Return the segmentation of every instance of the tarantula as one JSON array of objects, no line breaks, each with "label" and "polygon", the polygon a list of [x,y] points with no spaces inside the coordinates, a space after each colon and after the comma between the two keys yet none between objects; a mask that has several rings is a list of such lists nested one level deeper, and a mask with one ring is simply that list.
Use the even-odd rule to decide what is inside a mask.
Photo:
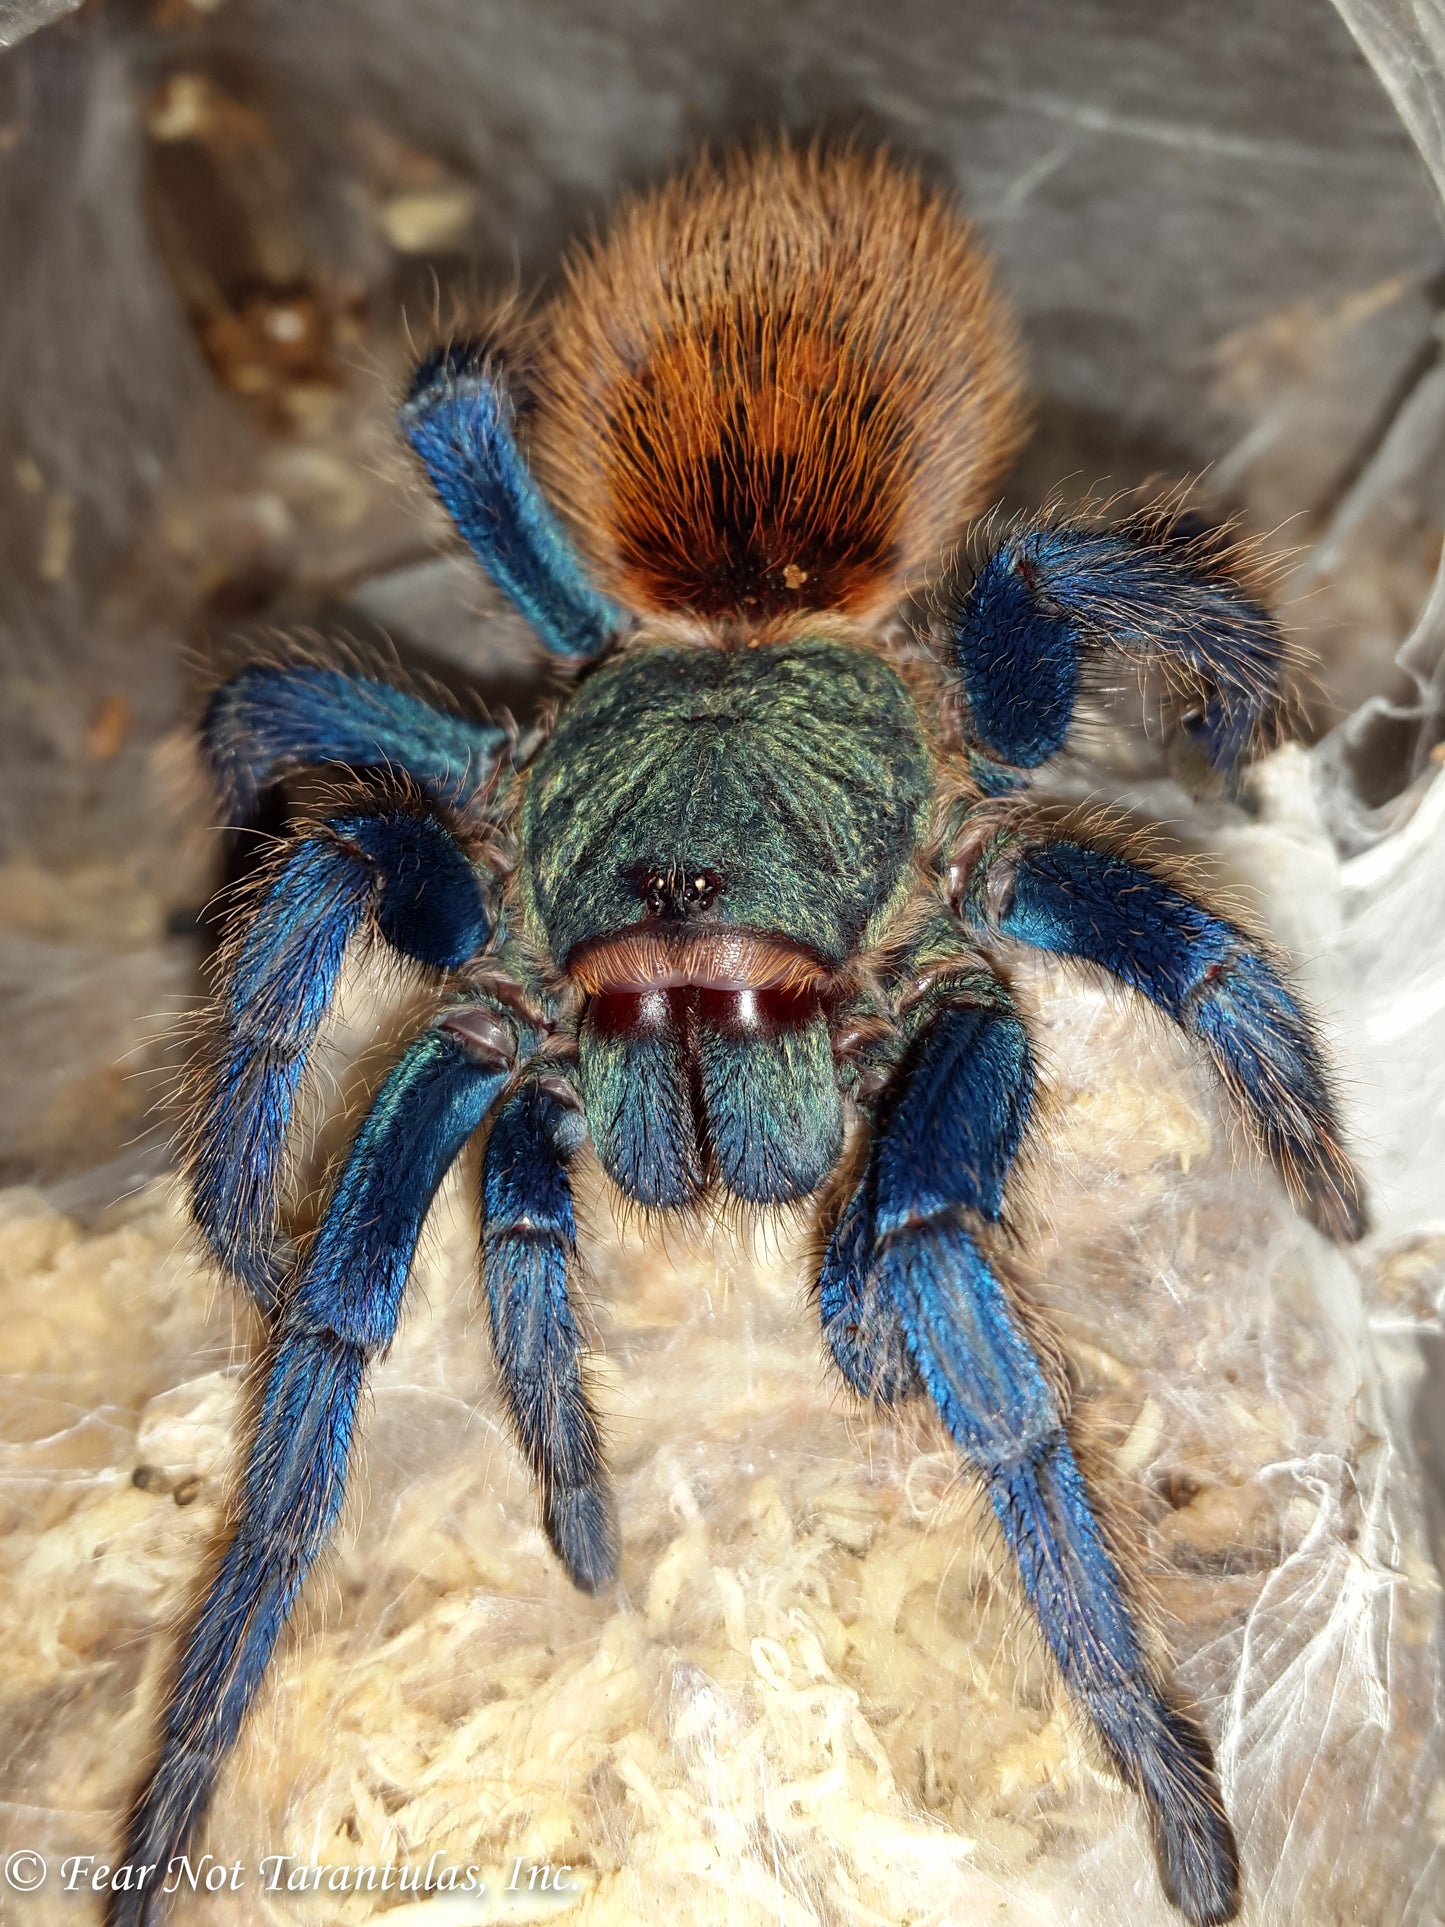
[{"label": "tarantula", "polygon": [[[1205,1737],[1159,1676],[1069,1441],[1065,1393],[991,1257],[1034,1095],[1030,1042],[999,959],[1019,943],[1109,971],[1196,1038],[1246,1127],[1315,1224],[1342,1241],[1363,1230],[1359,1179],[1342,1149],[1321,1048],[1278,966],[1239,929],[1131,855],[1023,799],[1026,781],[1064,746],[1087,665],[1107,648],[1166,663],[1197,692],[1187,727],[1219,772],[1239,765],[1277,703],[1284,643],[1230,542],[1157,512],[1118,525],[1042,520],[1003,533],[923,648],[893,618],[905,594],[984,507],[1018,436],[1020,383],[1011,324],[978,252],[947,199],[887,156],[777,144],[699,166],[623,211],[610,237],[581,251],[516,368],[494,341],[447,345],[423,363],[400,411],[403,433],[477,560],[574,675],[551,730],[528,745],[376,680],[304,663],[248,667],[213,697],[204,742],[233,822],[287,771],[340,768],[352,793],[284,843],[226,947],[189,1142],[196,1224],[270,1324],[265,1372],[227,1545],[183,1646],[156,1762],[131,1812],[127,1862],[163,1866],[192,1836],[294,1603],[338,1517],[367,1367],[390,1344],[422,1224],[446,1170],[480,1132],[484,1279],[500,1381],[557,1557],[585,1591],[614,1580],[620,1543],[569,1285],[575,1262],[570,1166],[586,1143],[626,1200],[661,1214],[721,1196],[760,1208],[818,1199],[822,1334],[848,1385],[886,1406],[921,1394],[981,1479],[1068,1692],[1148,1816],[1169,1898],[1198,1927],[1238,1912],[1239,1858]],[[293,1252],[277,1201],[298,1089],[349,946],[368,931],[438,979],[436,1014],[405,1049],[359,1128],[310,1242]],[[113,1897],[113,1922],[153,1917],[155,1886]]]}]

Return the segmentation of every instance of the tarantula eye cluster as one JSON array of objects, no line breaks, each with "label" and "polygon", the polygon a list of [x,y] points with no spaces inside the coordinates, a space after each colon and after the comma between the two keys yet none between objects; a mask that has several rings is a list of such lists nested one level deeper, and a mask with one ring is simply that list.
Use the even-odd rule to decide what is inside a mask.
[{"label": "tarantula eye cluster", "polygon": [[[1207,1739],[1160,1675],[1073,1447],[1060,1377],[1038,1355],[994,1258],[1000,1222],[1034,1110],[1033,1047],[1006,977],[1009,951],[1029,947],[1106,971],[1190,1036],[1300,1206],[1331,1237],[1361,1234],[1360,1182],[1341,1144],[1324,1056],[1279,964],[1232,922],[1090,824],[1033,810],[1027,783],[1066,743],[1087,666],[1110,648],[1161,662],[1202,691],[1190,727],[1224,774],[1249,753],[1277,702],[1284,642],[1226,546],[1165,513],[1120,523],[1032,521],[1003,534],[947,614],[934,658],[896,648],[890,615],[990,499],[1021,429],[1014,334],[985,264],[947,199],[886,156],[775,145],[699,166],[624,212],[609,239],[585,247],[538,331],[524,449],[500,362],[478,345],[451,344],[425,362],[400,412],[403,433],[478,561],[577,678],[547,738],[521,755],[507,733],[439,710],[384,682],[305,664],[246,669],[213,698],[204,743],[233,822],[289,770],[347,765],[362,801],[295,829],[226,945],[187,1137],[193,1216],[217,1259],[256,1299],[270,1337],[231,1536],[189,1630],[154,1766],[130,1815],[129,1861],[162,1865],[191,1840],[289,1615],[341,1511],[357,1409],[371,1364],[392,1340],[423,1220],[467,1141],[481,1136],[482,1271],[501,1385],[556,1554],[579,1588],[608,1587],[626,1555],[583,1368],[570,1167],[586,1143],[625,1198],[650,1211],[833,1200],[817,1279],[823,1341],[846,1382],[866,1400],[927,1400],[983,1485],[1068,1694],[1148,1817],[1168,1895],[1195,1927],[1235,1916],[1241,1874]],[[368,931],[431,975],[436,1009],[407,1044],[357,1132],[308,1243],[293,1249],[277,1202],[301,1083],[349,946]],[[114,1923],[149,1917],[155,1892],[114,1895]]]},{"label": "tarantula eye cluster", "polygon": [[679,921],[701,915],[711,909],[723,886],[723,880],[717,871],[697,869],[691,865],[662,870],[650,870],[641,878],[640,888],[651,916]]}]

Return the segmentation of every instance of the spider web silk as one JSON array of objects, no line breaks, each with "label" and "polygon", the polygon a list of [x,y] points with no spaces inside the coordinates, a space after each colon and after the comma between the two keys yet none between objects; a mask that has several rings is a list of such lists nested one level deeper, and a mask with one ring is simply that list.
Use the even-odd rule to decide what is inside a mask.
[{"label": "spider web silk", "polygon": [[[1445,7],[1437,0],[1331,0],[1393,102],[1432,180],[1440,212],[1445,211]],[[1431,592],[1396,660],[1416,686],[1417,700],[1405,707],[1381,697],[1365,703],[1344,729],[1345,744],[1360,751],[1372,733],[1398,720],[1416,724],[1412,776],[1420,776],[1445,712],[1445,559],[1443,555]]]}]

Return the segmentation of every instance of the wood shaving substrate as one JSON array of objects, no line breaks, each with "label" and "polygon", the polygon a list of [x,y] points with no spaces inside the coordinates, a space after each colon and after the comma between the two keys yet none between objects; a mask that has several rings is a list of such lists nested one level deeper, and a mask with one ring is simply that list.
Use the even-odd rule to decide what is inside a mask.
[{"label": "wood shaving substrate", "polygon": [[[375,1375],[345,1523],[223,1776],[189,1888],[172,1903],[177,1922],[522,1922],[806,1923],[1169,1923],[1142,1818],[1067,1705],[974,1485],[922,1413],[891,1420],[861,1411],[824,1366],[797,1225],[689,1242],[615,1227],[596,1183],[582,1185],[590,1303],[624,1537],[621,1583],[592,1600],[573,1592],[548,1552],[527,1477],[501,1420],[475,1281],[474,1167],[460,1169],[434,1213],[399,1340]],[[1425,1922],[1431,1847],[1443,1823],[1432,1767],[1434,1576],[1420,1546],[1417,1501],[1350,1264],[1292,1216],[1273,1178],[1246,1165],[1184,1048],[1099,991],[1042,973],[1029,985],[1051,1097],[1035,1173],[1035,1227],[1012,1269],[1071,1359],[1077,1434],[1118,1533],[1137,1546],[1136,1578],[1172,1679],[1213,1735],[1245,1855],[1250,1922]],[[31,1191],[5,1193],[0,1224],[4,1406],[0,1719],[3,1843],[47,1856],[45,1886],[0,1897],[5,1920],[83,1924],[100,1917],[94,1870],[119,1860],[120,1816],[145,1767],[176,1634],[220,1531],[257,1326],[194,1252],[172,1186],[158,1183],[84,1232]]]}]

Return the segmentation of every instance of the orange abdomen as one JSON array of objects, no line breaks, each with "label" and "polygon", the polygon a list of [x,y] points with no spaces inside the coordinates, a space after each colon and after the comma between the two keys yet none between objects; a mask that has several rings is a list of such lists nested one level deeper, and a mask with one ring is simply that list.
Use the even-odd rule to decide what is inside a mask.
[{"label": "orange abdomen", "polygon": [[544,318],[531,456],[549,492],[567,514],[602,587],[631,609],[772,627],[802,612],[831,608],[863,621],[883,613],[938,563],[943,549],[986,504],[1019,434],[1018,373],[1011,323],[983,260],[947,198],[888,156],[773,145],[699,165],[623,211],[610,236],[573,258],[567,285]]}]

